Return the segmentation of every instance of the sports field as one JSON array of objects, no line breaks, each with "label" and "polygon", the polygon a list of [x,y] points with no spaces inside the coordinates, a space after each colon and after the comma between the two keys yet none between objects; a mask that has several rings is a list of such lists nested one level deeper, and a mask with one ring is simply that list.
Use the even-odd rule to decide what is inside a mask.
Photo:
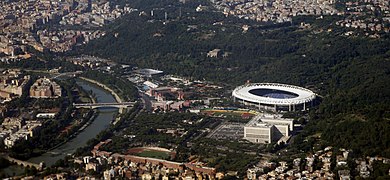
[{"label": "sports field", "polygon": [[161,159],[168,159],[169,157],[169,153],[167,152],[158,151],[150,150],[145,150],[142,152],[137,154],[137,156],[147,157]]},{"label": "sports field", "polygon": [[161,150],[156,148],[140,147],[135,147],[137,148],[132,148],[128,150],[128,153],[134,155],[143,157],[147,157],[161,159],[170,159],[174,154],[175,153],[168,150],[165,150],[161,149]]}]

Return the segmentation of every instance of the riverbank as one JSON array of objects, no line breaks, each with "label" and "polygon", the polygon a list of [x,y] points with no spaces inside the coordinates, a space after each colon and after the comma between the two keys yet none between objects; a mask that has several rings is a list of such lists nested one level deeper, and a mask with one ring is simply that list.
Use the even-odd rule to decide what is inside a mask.
[{"label": "riverbank", "polygon": [[[49,149],[45,151],[45,153],[52,150],[57,148],[66,143],[73,138],[82,131],[94,121],[98,113],[96,109],[91,109],[87,114],[87,116],[83,118],[82,126],[78,127],[77,131],[75,131],[70,135],[62,142]],[[81,87],[76,87],[84,94],[86,94],[92,103],[97,103],[96,98],[93,93],[89,93],[86,91]]]},{"label": "riverbank", "polygon": [[[79,148],[85,146],[88,140],[95,138],[97,134],[109,127],[111,123],[115,125],[121,118],[117,114],[118,111],[111,108],[95,110],[89,119],[87,123],[83,125],[80,129],[68,137],[67,140],[46,151],[46,152],[37,157],[31,158],[25,162],[37,164],[44,162],[48,168],[60,159],[62,159],[66,156],[72,154]],[[121,103],[123,101],[116,92],[107,86],[101,83],[91,79],[80,77],[80,81],[77,82],[80,86],[86,92],[93,92],[88,94],[91,99],[93,103],[109,103],[116,102]],[[120,113],[126,112],[120,109]],[[6,168],[5,171],[10,170],[10,168]]]},{"label": "riverbank", "polygon": [[[116,101],[119,103],[121,103],[125,101],[112,89],[106,85],[92,79],[91,79],[84,77],[78,77],[81,79],[97,85],[103,88],[108,91],[114,96]],[[119,116],[120,115],[126,112],[126,108],[119,108],[118,112],[120,113],[118,115],[112,123],[114,125],[118,123],[121,120]]]},{"label": "riverbank", "polygon": [[[97,134],[106,129],[110,126],[111,121],[115,119],[114,115],[118,113],[116,109],[109,108],[107,109],[100,109],[92,115],[91,119],[95,117],[93,121],[89,121],[89,125],[81,127],[82,130],[77,132],[68,142],[64,143],[57,147],[37,157],[29,159],[28,162],[38,163],[43,161],[48,166],[53,165],[57,160],[62,159],[66,156],[72,154],[79,148],[85,146],[88,140],[95,138]],[[97,103],[111,103],[116,101],[116,99],[112,93],[101,86],[100,86],[95,83],[86,80],[76,82],[87,92],[92,92],[96,95],[95,97]]]},{"label": "riverbank", "polygon": [[85,122],[83,126],[82,126],[76,131],[69,136],[66,140],[51,148],[46,151],[45,152],[45,153],[53,150],[59,147],[68,142],[74,138],[80,133],[94,121],[97,116],[97,110],[92,110],[93,112],[93,114],[89,117],[87,122]]},{"label": "riverbank", "polygon": [[99,86],[110,92],[115,98],[115,99],[118,103],[122,103],[123,101],[116,92],[107,86],[97,81],[84,77],[79,77],[80,79],[90,82]]}]

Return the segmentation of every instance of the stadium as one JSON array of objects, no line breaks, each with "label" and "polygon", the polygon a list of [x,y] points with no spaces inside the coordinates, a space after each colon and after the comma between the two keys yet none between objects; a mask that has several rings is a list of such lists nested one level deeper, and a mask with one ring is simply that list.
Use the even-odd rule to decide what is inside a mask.
[{"label": "stadium", "polygon": [[308,106],[312,106],[314,101],[316,97],[316,94],[310,90],[301,87],[290,85],[275,83],[253,83],[249,84],[246,84],[238,87],[233,90],[232,95],[235,101],[239,101],[246,105],[250,105],[258,107],[260,109],[264,109],[277,111],[282,110],[291,111],[302,110],[306,110]]}]

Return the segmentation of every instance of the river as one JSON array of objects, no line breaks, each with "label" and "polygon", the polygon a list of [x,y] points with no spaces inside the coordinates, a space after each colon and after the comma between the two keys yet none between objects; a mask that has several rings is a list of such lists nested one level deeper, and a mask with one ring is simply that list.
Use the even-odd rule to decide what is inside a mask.
[{"label": "river", "polygon": [[[30,162],[37,163],[44,162],[48,168],[49,167],[54,164],[58,160],[63,158],[67,155],[74,153],[77,149],[86,145],[87,141],[96,137],[100,132],[104,130],[110,126],[110,122],[114,119],[119,109],[113,108],[99,108],[98,113],[94,121],[86,128],[74,138],[70,140],[66,143],[38,157],[35,157],[28,160]],[[94,84],[84,81],[78,80],[77,84],[87,91],[87,92],[92,91],[96,98],[96,102],[101,103],[117,102],[112,94],[100,87]]]}]

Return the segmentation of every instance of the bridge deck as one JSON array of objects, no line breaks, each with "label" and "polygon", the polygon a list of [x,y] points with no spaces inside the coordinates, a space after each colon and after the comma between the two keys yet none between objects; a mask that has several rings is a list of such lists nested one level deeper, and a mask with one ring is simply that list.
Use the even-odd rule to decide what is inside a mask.
[{"label": "bridge deck", "polygon": [[132,106],[137,102],[123,102],[121,103],[88,103],[78,104],[74,103],[73,106],[77,108],[77,107],[81,108],[86,107],[92,108],[105,107],[117,107],[119,108]]},{"label": "bridge deck", "polygon": [[25,167],[34,167],[39,170],[41,168],[39,164],[31,163],[33,162],[24,161],[13,158],[9,156],[5,156],[5,160],[6,159],[11,162],[15,163],[19,165],[21,165]]}]

